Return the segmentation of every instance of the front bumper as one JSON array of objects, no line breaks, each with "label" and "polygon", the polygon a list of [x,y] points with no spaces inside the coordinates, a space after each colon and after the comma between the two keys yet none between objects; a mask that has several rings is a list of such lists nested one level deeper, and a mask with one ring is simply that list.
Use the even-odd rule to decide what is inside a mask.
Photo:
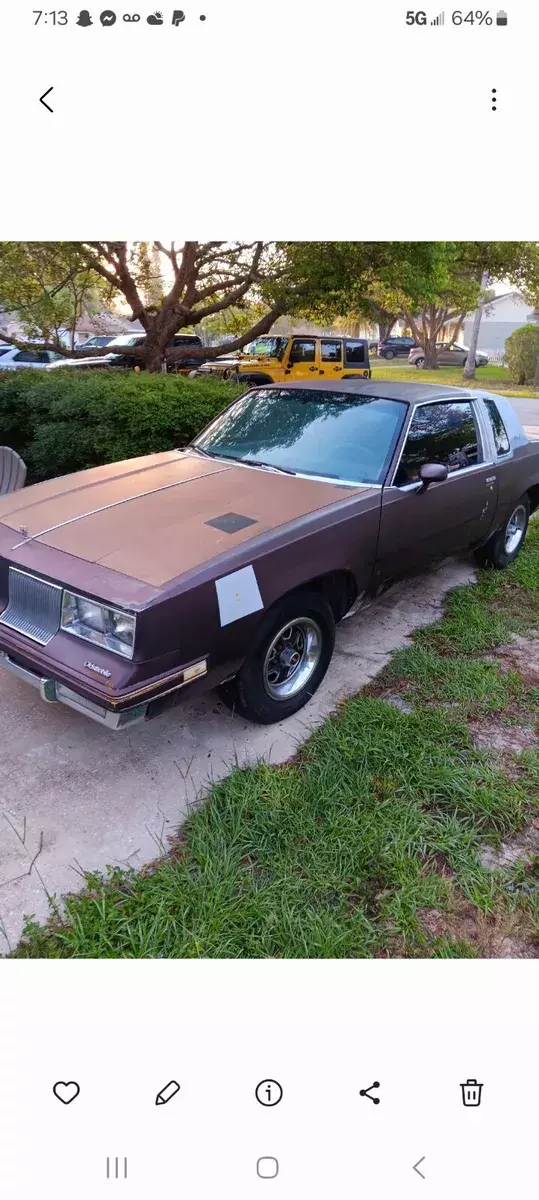
[{"label": "front bumper", "polygon": [[50,676],[45,676],[26,668],[15,662],[4,652],[0,650],[0,668],[38,690],[42,699],[48,703],[62,703],[111,730],[118,730],[145,717],[149,706],[147,702],[138,704],[118,712],[100,706]]}]

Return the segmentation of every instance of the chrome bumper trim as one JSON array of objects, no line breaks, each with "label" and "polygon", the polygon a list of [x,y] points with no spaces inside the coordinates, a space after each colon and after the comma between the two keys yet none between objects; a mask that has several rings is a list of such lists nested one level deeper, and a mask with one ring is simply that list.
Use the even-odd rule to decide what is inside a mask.
[{"label": "chrome bumper trim", "polygon": [[41,698],[48,703],[62,703],[103,726],[116,731],[145,717],[148,705],[143,703],[117,713],[101,707],[71,689],[49,677],[42,676],[16,663],[4,652],[0,651],[0,667],[17,678],[29,684],[39,691]]}]

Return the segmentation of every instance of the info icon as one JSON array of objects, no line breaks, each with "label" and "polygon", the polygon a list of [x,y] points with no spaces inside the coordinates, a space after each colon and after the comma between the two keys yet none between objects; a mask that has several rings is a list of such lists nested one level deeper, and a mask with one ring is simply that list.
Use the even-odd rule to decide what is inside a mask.
[{"label": "info icon", "polygon": [[281,1085],[277,1081],[270,1079],[265,1079],[257,1085],[255,1093],[257,1101],[262,1105],[268,1107],[273,1107],[280,1103],[283,1095],[283,1090]]}]

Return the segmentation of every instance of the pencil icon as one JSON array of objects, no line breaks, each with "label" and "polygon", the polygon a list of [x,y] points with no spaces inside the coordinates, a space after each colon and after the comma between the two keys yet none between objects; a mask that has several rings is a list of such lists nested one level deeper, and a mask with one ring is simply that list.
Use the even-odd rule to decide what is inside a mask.
[{"label": "pencil icon", "polygon": [[175,1080],[171,1080],[157,1095],[155,1103],[158,1105],[163,1105],[169,1102],[180,1090],[180,1085]]}]

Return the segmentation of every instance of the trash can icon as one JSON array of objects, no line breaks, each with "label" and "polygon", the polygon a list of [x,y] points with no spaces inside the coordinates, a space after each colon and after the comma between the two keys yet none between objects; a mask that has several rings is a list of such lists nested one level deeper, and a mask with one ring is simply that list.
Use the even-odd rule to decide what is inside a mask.
[{"label": "trash can icon", "polygon": [[478,1083],[476,1079],[468,1079],[465,1083],[461,1084],[462,1094],[462,1098],[464,1106],[479,1106],[481,1102],[481,1099],[483,1084]]}]

